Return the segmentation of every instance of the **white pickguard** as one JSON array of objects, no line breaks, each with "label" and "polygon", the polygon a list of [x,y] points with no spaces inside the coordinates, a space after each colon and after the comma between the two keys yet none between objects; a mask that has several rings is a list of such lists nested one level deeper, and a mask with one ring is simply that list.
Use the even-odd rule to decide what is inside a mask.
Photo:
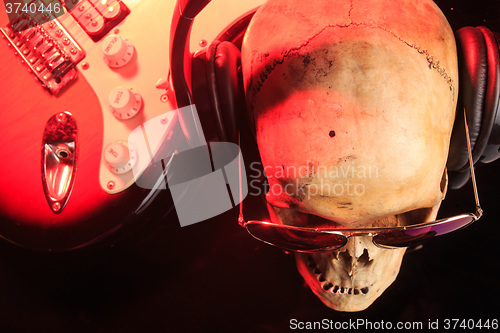
[{"label": "white pickguard", "polygon": [[[135,48],[135,55],[130,63],[120,69],[111,69],[104,62],[101,47],[102,41],[94,43],[76,23],[69,31],[87,53],[86,58],[77,66],[80,74],[84,76],[97,95],[101,104],[104,126],[103,147],[95,147],[101,152],[100,183],[103,190],[109,193],[117,193],[124,190],[134,183],[134,176],[132,172],[120,175],[113,174],[105,163],[102,152],[104,147],[113,142],[126,141],[132,131],[148,120],[176,109],[171,91],[155,88],[158,79],[168,77],[169,69],[169,45],[170,29],[175,0],[122,0],[132,12],[122,22],[109,32],[131,41]],[[265,0],[213,0],[196,19],[192,30],[191,51],[195,52],[201,48],[200,41],[204,40],[209,44],[226,27],[237,18],[252,9],[262,4]],[[118,86],[132,88],[141,94],[144,102],[142,112],[127,120],[119,120],[114,117],[109,108],[108,96],[111,90]],[[70,18],[63,18],[59,19],[65,26]],[[138,156],[139,159],[150,159],[150,156]],[[175,121],[177,117],[169,116],[169,121]],[[110,182],[114,183],[114,188],[107,188]]]}]

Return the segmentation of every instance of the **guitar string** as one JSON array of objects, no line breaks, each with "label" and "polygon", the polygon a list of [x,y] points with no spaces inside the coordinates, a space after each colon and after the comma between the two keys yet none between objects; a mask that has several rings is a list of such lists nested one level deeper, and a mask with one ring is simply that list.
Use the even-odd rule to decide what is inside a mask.
[{"label": "guitar string", "polygon": [[[91,37],[91,33],[85,30],[82,24],[79,23],[78,19],[71,14],[71,10],[69,12],[64,4],[65,13],[59,17],[50,16],[65,30],[68,35],[77,45],[80,49],[84,50],[89,48],[88,43],[94,43]],[[104,16],[91,1],[87,0],[84,4],[88,4],[88,8],[78,17],[86,16],[90,10],[91,11],[91,16],[84,19],[91,23],[94,19],[99,17],[103,19],[103,29],[104,27],[104,20],[106,20]],[[122,0],[109,0],[105,2],[108,4],[108,8],[118,6],[120,11]],[[48,6],[49,3],[39,0],[29,3],[37,3],[37,5],[42,4]],[[83,4],[81,3],[75,6],[72,10],[76,10],[78,6]],[[58,0],[52,0],[50,3],[51,4]],[[47,26],[43,28],[47,31]],[[35,62],[35,66],[40,60]],[[46,68],[43,72],[47,72]],[[115,15],[119,16],[119,13]],[[98,34],[99,32],[94,33]]]},{"label": "guitar string", "polygon": [[[91,37],[89,32],[78,22],[78,19],[73,16],[64,5],[65,12],[62,16],[58,17],[51,16],[66,32],[69,38],[73,40],[81,50],[85,50],[91,47],[94,42]],[[86,15],[89,10],[94,13],[84,19],[91,23],[95,18],[100,17],[103,19],[103,29],[104,27],[104,14],[101,14],[91,1],[86,1],[88,7],[79,17]],[[119,6],[122,0],[112,0],[108,6],[108,7]],[[42,0],[38,0],[37,3],[43,3]],[[42,72],[46,72],[49,69],[46,69]],[[75,7],[71,10],[76,10],[76,5]],[[57,0],[55,0],[49,3],[53,3]],[[34,65],[39,62],[38,60]],[[44,30],[47,30],[46,26]],[[90,46],[87,44],[91,43]]]}]

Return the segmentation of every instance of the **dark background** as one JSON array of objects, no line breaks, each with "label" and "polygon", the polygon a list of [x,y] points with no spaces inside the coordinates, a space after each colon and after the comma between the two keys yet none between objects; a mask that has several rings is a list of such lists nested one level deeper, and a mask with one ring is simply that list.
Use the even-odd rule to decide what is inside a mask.
[{"label": "dark background", "polygon": [[[327,318],[337,322],[360,318],[375,321],[422,321],[426,327],[428,320],[451,318],[468,319],[500,319],[500,283],[497,275],[500,261],[500,195],[497,189],[500,185],[500,161],[477,169],[478,187],[485,214],[481,220],[468,228],[426,244],[421,250],[406,254],[397,280],[368,310],[356,313],[339,313],[325,307],[305,285],[295,266],[293,256],[255,241],[236,223],[237,211],[231,211],[211,220],[181,229],[174,214],[129,240],[100,249],[70,254],[49,255],[16,248],[4,242],[0,243],[0,332],[288,332],[290,319],[295,318],[300,321],[312,321]],[[500,0],[470,0],[464,1],[436,0],[455,30],[466,25],[485,25],[500,33]],[[448,193],[442,212],[452,214],[473,211],[473,197],[470,183],[460,190]],[[257,216],[263,210],[258,199],[248,198],[245,202],[247,209]]]}]

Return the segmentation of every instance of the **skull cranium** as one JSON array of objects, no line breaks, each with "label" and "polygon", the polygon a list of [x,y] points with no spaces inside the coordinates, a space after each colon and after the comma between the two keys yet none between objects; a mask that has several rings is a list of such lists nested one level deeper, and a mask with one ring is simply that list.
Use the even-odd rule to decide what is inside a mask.
[{"label": "skull cranium", "polygon": [[[318,228],[364,228],[415,224],[434,220],[447,188],[446,164],[456,105],[458,85],[455,41],[450,27],[443,14],[431,0],[404,0],[399,2],[372,0],[310,0],[269,0],[255,15],[246,34],[242,49],[242,63],[249,113],[270,187],[266,197],[273,222]],[[299,270],[311,288],[327,306],[342,311],[359,311],[368,307],[396,279],[405,249],[382,249],[375,246],[370,237],[351,237],[343,248],[333,252],[295,255]]]}]

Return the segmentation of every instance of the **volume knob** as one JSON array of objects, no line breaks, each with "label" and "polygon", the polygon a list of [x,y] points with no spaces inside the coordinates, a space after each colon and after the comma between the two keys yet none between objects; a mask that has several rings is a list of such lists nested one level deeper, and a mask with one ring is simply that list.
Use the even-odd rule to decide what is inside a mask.
[{"label": "volume knob", "polygon": [[104,153],[104,159],[109,168],[113,173],[118,174],[122,174],[127,172],[131,170],[135,163],[137,159],[137,154],[134,149],[130,148],[126,142],[118,141],[120,142],[114,142],[106,146]]},{"label": "volume knob", "polygon": [[112,68],[117,68],[122,67],[129,63],[132,58],[134,54],[134,47],[132,43],[127,39],[122,38],[116,35],[110,35],[104,39],[101,46],[102,51],[104,55],[104,60],[107,65]]},{"label": "volume knob", "polygon": [[108,97],[109,105],[112,112],[115,117],[120,120],[123,120],[131,118],[137,114],[141,110],[143,102],[140,94],[132,89],[128,89],[123,87],[117,87],[111,91]]}]

